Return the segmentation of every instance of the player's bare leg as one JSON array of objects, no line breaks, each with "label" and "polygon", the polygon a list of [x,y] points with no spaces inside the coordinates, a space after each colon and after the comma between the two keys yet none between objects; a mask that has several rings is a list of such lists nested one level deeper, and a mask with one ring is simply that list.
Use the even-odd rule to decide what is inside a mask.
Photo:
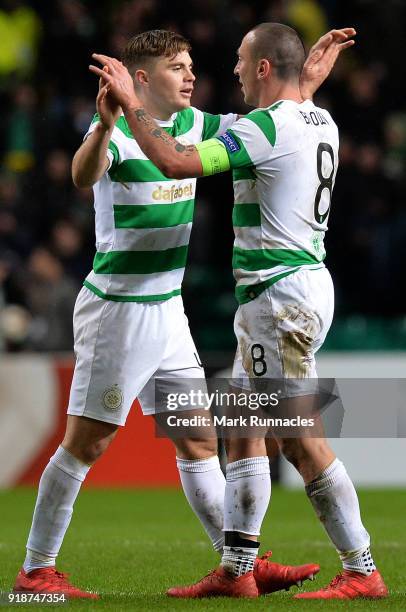
[{"label": "player's bare leg", "polygon": [[62,444],[63,447],[79,460],[91,467],[104,452],[105,452],[117,433],[119,426],[117,425],[85,417],[68,415],[66,431]]},{"label": "player's bare leg", "polygon": [[[361,597],[383,597],[387,595],[387,590],[382,578],[376,568],[370,550],[370,537],[362,523],[358,499],[354,486],[343,464],[335,455],[324,438],[303,437],[280,439],[280,447],[285,456],[296,468],[304,480],[306,492],[331,541],[337,550],[343,565],[343,572],[331,582],[329,586],[316,592],[302,593],[294,597],[301,598],[328,599],[332,598],[349,599]],[[322,426],[318,424],[322,435]]]},{"label": "player's bare leg", "polygon": [[14,587],[16,591],[33,591],[65,593],[69,598],[96,598],[97,595],[83,591],[69,584],[65,575],[55,570],[55,562],[71,519],[74,503],[84,480],[90,468],[106,449],[116,434],[118,426],[89,418],[69,415],[64,439],[50,460],[41,477],[32,524],[27,544],[27,555]]},{"label": "player's bare leg", "polygon": [[270,437],[266,437],[265,441],[267,454],[270,461],[270,462],[277,457],[280,453],[279,445],[277,441],[273,436],[268,436]]}]

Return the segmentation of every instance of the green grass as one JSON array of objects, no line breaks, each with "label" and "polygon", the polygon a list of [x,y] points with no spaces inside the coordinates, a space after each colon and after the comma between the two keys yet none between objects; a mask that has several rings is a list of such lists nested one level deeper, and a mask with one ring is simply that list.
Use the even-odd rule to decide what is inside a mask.
[{"label": "green grass", "polygon": [[[405,520],[406,510],[406,492],[398,490],[360,491],[360,499],[365,524],[371,533],[374,557],[390,588],[390,598],[379,601],[359,600],[352,602],[303,602],[291,599],[297,588],[252,600],[208,599],[197,601],[168,599],[164,593],[169,586],[194,582],[218,564],[218,557],[211,549],[203,531],[179,490],[83,490],[76,503],[75,512],[58,561],[59,570],[70,572],[72,583],[100,592],[101,600],[97,602],[75,601],[67,606],[73,610],[147,611],[156,610],[259,610],[348,610],[406,610],[405,580],[406,550]],[[319,562],[322,569],[315,582],[307,582],[304,589],[312,589],[326,584],[340,570],[337,555],[330,545],[303,492],[289,492],[274,487],[271,507],[264,521],[261,550],[273,549],[273,560],[285,563]],[[10,590],[25,553],[25,544],[35,498],[35,491],[28,489],[0,492],[1,523],[0,532],[0,591]],[[49,610],[49,606],[35,606],[36,610]]]}]

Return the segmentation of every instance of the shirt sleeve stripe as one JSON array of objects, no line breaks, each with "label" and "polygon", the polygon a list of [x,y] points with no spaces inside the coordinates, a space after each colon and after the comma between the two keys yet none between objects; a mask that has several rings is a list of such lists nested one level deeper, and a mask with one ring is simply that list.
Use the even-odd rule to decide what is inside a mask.
[{"label": "shirt sleeve stripe", "polygon": [[233,138],[238,144],[240,150],[231,152],[225,147],[229,157],[231,168],[249,167],[253,167],[253,163],[242,140],[232,129],[228,129],[227,133],[231,134]]},{"label": "shirt sleeve stripe", "polygon": [[254,122],[263,133],[271,145],[274,146],[276,141],[276,129],[275,124],[271,116],[267,110],[256,111],[249,114],[244,118]]},{"label": "shirt sleeve stripe", "polygon": [[213,115],[204,111],[204,125],[203,129],[202,140],[206,140],[210,139],[216,135],[219,129],[220,123],[220,115]]}]

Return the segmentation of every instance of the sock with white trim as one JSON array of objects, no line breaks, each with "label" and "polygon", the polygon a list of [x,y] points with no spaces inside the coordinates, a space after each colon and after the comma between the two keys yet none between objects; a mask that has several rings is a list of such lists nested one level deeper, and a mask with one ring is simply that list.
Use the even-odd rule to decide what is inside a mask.
[{"label": "sock with white trim", "polygon": [[27,553],[23,567],[26,573],[38,568],[54,566],[59,551],[73,512],[73,506],[82,484],[91,466],[81,462],[60,445],[50,460],[44,471],[40,480],[37,499],[31,528],[27,544]]},{"label": "sock with white trim", "polygon": [[270,501],[271,489],[270,469],[268,457],[259,456],[236,461],[228,464],[226,472],[226,487],[224,507],[224,521],[225,543],[221,565],[236,577],[253,570],[255,560],[258,551],[259,543],[245,538],[241,534],[259,536],[263,519]]},{"label": "sock with white trim", "polygon": [[305,487],[308,496],[318,516],[339,554],[344,569],[359,572],[366,575],[370,574],[376,569],[370,551],[370,538],[362,523],[358,499],[354,486],[342,462],[336,458],[319,476]]},{"label": "sock with white trim", "polygon": [[199,519],[213,544],[214,549],[218,552],[221,552],[224,544],[223,523],[223,516],[225,485],[225,480],[217,454],[207,459],[197,460],[188,460],[177,458],[177,465],[184,493],[188,501],[194,512]]}]

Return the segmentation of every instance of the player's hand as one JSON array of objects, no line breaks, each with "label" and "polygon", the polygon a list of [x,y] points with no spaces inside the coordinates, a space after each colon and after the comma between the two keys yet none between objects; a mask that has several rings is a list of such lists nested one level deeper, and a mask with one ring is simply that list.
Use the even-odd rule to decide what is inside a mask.
[{"label": "player's hand", "polygon": [[114,99],[115,103],[119,105],[124,111],[134,107],[141,107],[142,105],[135,94],[133,81],[126,67],[118,60],[102,54],[92,54],[92,57],[98,62],[103,65],[103,69],[93,65],[89,65],[89,69],[101,79],[103,84],[107,87],[106,93]]},{"label": "player's hand", "polygon": [[342,28],[344,29],[332,30],[324,35],[313,45],[305,62],[300,79],[300,89],[303,99],[311,98],[330,73],[340,53],[344,50],[354,45],[355,41],[351,38],[357,34],[354,28]]},{"label": "player's hand", "polygon": [[[100,123],[108,130],[113,128],[121,113],[121,108],[114,98],[109,92],[109,85],[104,83],[103,79],[99,78],[99,89],[96,101],[96,105],[97,111],[100,117]],[[104,72],[108,72],[108,68],[106,66],[103,68]]]}]

